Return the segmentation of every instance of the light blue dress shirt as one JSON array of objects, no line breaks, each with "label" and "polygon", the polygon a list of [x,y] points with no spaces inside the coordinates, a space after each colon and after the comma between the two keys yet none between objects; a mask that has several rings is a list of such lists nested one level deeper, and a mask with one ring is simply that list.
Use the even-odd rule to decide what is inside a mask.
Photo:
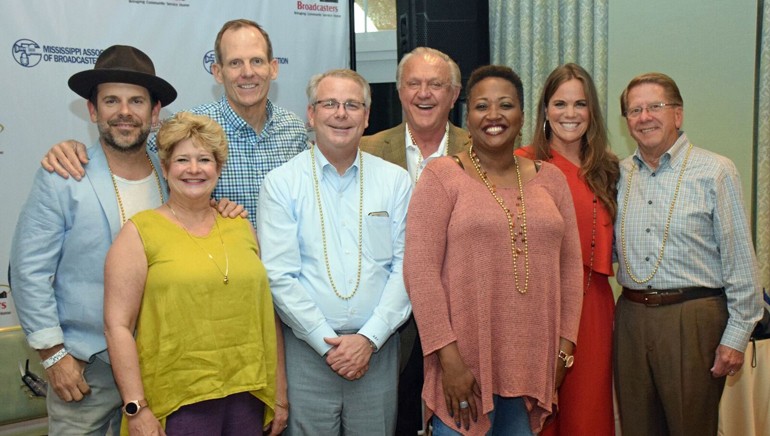
[{"label": "light blue dress shirt", "polygon": [[335,285],[342,296],[350,295],[354,290],[358,271],[359,173],[363,158],[363,215],[361,277],[358,292],[347,301],[335,295],[330,283],[324,258],[324,244],[309,151],[305,151],[267,175],[263,183],[259,200],[257,223],[262,259],[267,270],[275,305],[280,316],[297,337],[305,341],[323,356],[331,347],[322,339],[338,336],[337,332],[357,332],[369,338],[379,348],[409,316],[411,309],[402,276],[406,212],[411,193],[411,181],[405,169],[363,152],[341,176],[316,147],[315,162],[322,204],[329,265]]},{"label": "light blue dress shirt", "polygon": [[[761,318],[761,291],[758,278],[758,268],[742,200],[740,179],[736,168],[730,159],[694,146],[688,160],[671,220],[669,234],[659,269],[651,280],[642,284],[635,283],[626,271],[627,263],[636,279],[645,279],[652,271],[657,261],[673,196],[678,182],[680,171],[690,143],[683,132],[674,145],[661,157],[659,167],[653,170],[641,158],[638,152],[620,162],[621,176],[618,185],[618,213],[615,228],[615,248],[619,265],[617,279],[622,286],[634,289],[669,289],[691,287],[725,288],[729,317],[727,326],[721,340],[721,344],[743,352],[756,322]],[[629,172],[635,167],[626,211],[624,205]],[[628,259],[623,255],[621,224],[624,218]]]}]

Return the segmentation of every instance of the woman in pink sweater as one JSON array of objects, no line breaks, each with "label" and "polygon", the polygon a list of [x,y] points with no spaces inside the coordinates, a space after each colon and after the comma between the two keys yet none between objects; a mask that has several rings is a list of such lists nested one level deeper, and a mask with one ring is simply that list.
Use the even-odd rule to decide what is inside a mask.
[{"label": "woman in pink sweater", "polygon": [[423,346],[425,369],[424,400],[432,418],[435,436],[450,434],[482,435],[486,434],[527,435],[538,432],[552,410],[555,388],[564,376],[565,367],[572,364],[582,302],[582,262],[574,208],[565,176],[551,164],[513,156],[514,145],[523,123],[523,87],[518,76],[508,67],[486,66],[474,71],[467,83],[468,103],[467,123],[473,143],[466,152],[432,161],[424,170],[414,192],[408,214],[404,274]]}]

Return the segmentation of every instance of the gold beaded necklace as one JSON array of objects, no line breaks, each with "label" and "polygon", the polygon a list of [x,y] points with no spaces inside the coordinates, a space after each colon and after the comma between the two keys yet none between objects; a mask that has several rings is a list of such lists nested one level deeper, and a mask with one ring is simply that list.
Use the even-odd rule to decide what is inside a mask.
[{"label": "gold beaded necklace", "polygon": [[592,203],[593,203],[592,222],[591,248],[590,255],[589,271],[587,277],[586,284],[584,290],[584,295],[589,288],[592,276],[592,271],[594,260],[595,255],[596,235],[597,211],[597,203],[598,201],[596,195],[594,195]]},{"label": "gold beaded necklace", "polygon": [[658,258],[652,272],[645,279],[639,279],[632,273],[627,253],[625,230],[626,218],[628,206],[629,196],[633,174],[636,168],[636,164],[632,164],[628,177],[625,194],[624,195],[623,210],[621,222],[621,242],[622,252],[626,268],[626,272],[633,281],[638,284],[643,284],[650,281],[656,274],[661,264],[665,248],[669,233],[671,221],[686,167],[693,145],[690,143],[682,165],[665,225],[663,238],[659,253]]},{"label": "gold beaded necklace", "polygon": [[[108,162],[108,170],[110,174],[114,190],[119,207],[119,211],[121,220],[121,225],[125,224],[127,219],[122,200],[118,187],[115,175],[114,175]],[[160,201],[162,202],[164,197],[163,196],[162,189],[158,174],[148,154],[145,153],[148,160],[152,169],[152,173],[154,174],[156,183],[158,190]]]},{"label": "gold beaded necklace", "polygon": [[355,295],[359,288],[361,278],[362,262],[362,234],[363,212],[363,194],[364,190],[363,185],[364,180],[363,171],[363,157],[360,149],[358,150],[359,162],[359,206],[358,229],[358,260],[356,284],[352,292],[347,295],[342,295],[338,290],[333,279],[328,255],[327,240],[325,230],[324,218],[319,183],[316,171],[316,163],[314,151],[315,145],[311,144],[310,150],[312,170],[315,194],[320,217],[322,241],[324,259],[328,277],[332,288],[336,296],[343,300],[349,300]]},{"label": "gold beaded necklace", "polygon": [[479,158],[473,150],[473,144],[471,144],[468,150],[468,155],[477,173],[489,191],[505,213],[507,219],[511,244],[512,258],[514,278],[514,285],[517,291],[521,294],[525,294],[528,289],[529,273],[529,264],[526,213],[522,180],[517,156],[514,156],[514,163],[519,191],[519,198],[521,205],[520,211],[516,214],[520,225],[521,240],[524,246],[525,277],[523,290],[519,288],[518,263],[518,256],[521,251],[516,245],[516,234],[513,217],[510,210],[505,204],[503,199],[497,193],[495,187],[490,181],[486,172],[482,169]]},{"label": "gold beaded necklace", "polygon": [[214,217],[214,221],[225,258],[225,270],[223,271],[215,260],[212,254],[205,250],[201,244],[192,236],[183,222],[179,218],[170,204],[166,202],[166,205],[172,213],[175,218],[180,224],[182,228],[188,236],[208,257],[218,270],[223,276],[223,282],[225,285],[229,284],[229,257],[221,234],[216,215],[212,209],[212,214]]},{"label": "gold beaded necklace", "polygon": [[[418,180],[421,174],[421,170],[423,159],[422,152],[417,143],[412,133],[410,128],[406,124],[406,129],[412,144],[416,146],[418,158],[417,163],[415,170],[415,182]],[[445,145],[442,155],[447,157],[449,145],[448,141],[449,123],[447,123],[445,129],[445,133],[442,141]]]}]

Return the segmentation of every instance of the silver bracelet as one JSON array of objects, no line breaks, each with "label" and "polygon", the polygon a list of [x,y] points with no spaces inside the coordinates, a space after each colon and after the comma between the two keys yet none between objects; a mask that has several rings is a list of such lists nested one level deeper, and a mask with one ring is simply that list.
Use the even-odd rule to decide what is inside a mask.
[{"label": "silver bracelet", "polygon": [[64,347],[57,352],[48,358],[40,362],[46,370],[58,362],[68,354],[68,352]]}]

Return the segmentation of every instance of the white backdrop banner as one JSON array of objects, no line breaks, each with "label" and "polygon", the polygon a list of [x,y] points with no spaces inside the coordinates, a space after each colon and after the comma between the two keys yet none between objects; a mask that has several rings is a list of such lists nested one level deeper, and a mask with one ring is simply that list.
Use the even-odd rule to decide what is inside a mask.
[{"label": "white backdrop banner", "polygon": [[344,0],[263,0],[259,1],[227,0],[76,0],[59,1],[29,0],[2,0],[3,12],[0,17],[0,70],[3,74],[0,89],[0,258],[0,327],[17,324],[6,276],[12,237],[20,209],[27,196],[34,174],[45,151],[61,140],[72,138],[90,145],[96,142],[98,134],[88,115],[85,101],[68,88],[67,81],[72,74],[92,67],[102,50],[114,44],[132,45],[147,53],[154,62],[157,74],[171,83],[179,93],[178,99],[162,111],[162,119],[175,112],[218,99],[224,92],[210,73],[215,37],[222,24],[231,19],[244,18],[256,21],[269,33],[279,65],[278,79],[271,84],[270,97],[273,102],[293,111],[305,120],[305,87],[311,75],[333,68],[344,68],[350,65],[349,46],[348,2]]}]

